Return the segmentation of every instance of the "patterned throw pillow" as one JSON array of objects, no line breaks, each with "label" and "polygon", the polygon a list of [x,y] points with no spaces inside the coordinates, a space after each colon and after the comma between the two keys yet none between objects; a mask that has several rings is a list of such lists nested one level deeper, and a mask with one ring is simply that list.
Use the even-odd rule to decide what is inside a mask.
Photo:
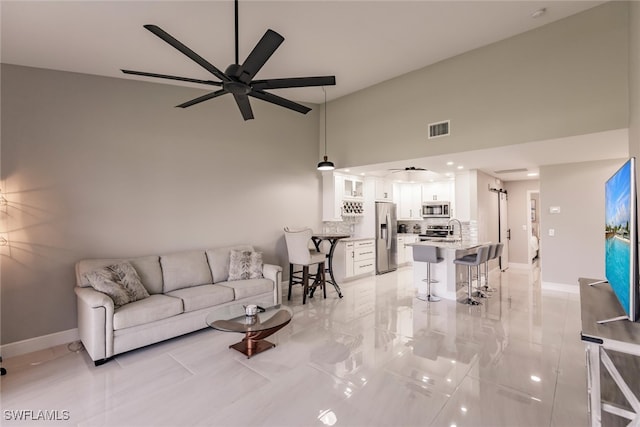
[{"label": "patterned throw pillow", "polygon": [[90,285],[96,290],[109,296],[114,302],[115,309],[128,303],[143,299],[149,297],[149,294],[143,285],[134,267],[129,262],[124,262],[118,264],[110,265],[103,268],[86,273],[85,276]]},{"label": "patterned throw pillow", "polygon": [[228,278],[229,281],[263,278],[262,270],[263,268],[262,252],[258,252],[238,250],[231,250],[230,255],[229,277]]}]

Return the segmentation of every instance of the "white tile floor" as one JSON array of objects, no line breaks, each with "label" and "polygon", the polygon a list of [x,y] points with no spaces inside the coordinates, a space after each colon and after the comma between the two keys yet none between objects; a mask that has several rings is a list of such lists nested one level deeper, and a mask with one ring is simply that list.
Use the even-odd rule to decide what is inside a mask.
[{"label": "white tile floor", "polygon": [[[278,347],[249,359],[226,347],[240,339],[242,335],[205,330],[119,356],[102,366],[96,368],[84,352],[71,352],[64,346],[5,360],[9,374],[1,378],[2,426],[52,425],[105,426],[323,426],[587,426],[586,375],[583,346],[580,340],[579,295],[541,290],[537,271],[519,270],[490,274],[491,285],[500,289],[481,306],[471,307],[445,300],[432,304],[414,299],[411,268],[403,268],[399,271],[343,284],[344,298],[339,300],[331,288],[325,301],[317,295],[302,307],[299,286],[291,303],[295,316],[290,324],[270,338]],[[69,420],[51,422],[10,420],[13,410],[49,410],[68,411]]]}]

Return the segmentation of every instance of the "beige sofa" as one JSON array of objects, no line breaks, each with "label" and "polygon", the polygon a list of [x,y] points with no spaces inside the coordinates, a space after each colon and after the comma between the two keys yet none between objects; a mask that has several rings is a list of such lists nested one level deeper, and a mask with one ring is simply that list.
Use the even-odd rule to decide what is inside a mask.
[{"label": "beige sofa", "polygon": [[[243,245],[217,249],[192,251],[127,259],[86,259],[76,263],[76,288],[78,311],[78,326],[80,338],[92,360],[99,365],[115,355],[207,327],[204,319],[213,308],[232,304],[254,302],[269,304],[281,303],[281,288],[282,270],[279,266],[263,264],[263,278],[233,281],[228,281],[230,254],[231,249],[254,250],[251,246]],[[120,261],[128,261],[134,267],[150,297],[115,308],[113,301],[109,296],[93,289],[83,274]]]}]

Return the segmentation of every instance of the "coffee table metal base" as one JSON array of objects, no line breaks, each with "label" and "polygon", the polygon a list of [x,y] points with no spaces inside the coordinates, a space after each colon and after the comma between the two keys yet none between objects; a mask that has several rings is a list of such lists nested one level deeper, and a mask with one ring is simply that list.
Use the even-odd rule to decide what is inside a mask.
[{"label": "coffee table metal base", "polygon": [[263,339],[276,332],[288,324],[290,320],[278,326],[261,331],[255,332],[246,332],[245,337],[243,340],[235,344],[230,345],[229,348],[232,348],[244,354],[249,358],[253,356],[276,346],[275,344]]}]

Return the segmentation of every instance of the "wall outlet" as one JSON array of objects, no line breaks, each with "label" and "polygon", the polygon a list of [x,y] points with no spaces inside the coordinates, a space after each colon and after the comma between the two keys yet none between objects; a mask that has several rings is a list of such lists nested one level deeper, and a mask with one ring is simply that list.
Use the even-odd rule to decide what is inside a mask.
[{"label": "wall outlet", "polygon": [[549,207],[549,213],[552,214],[559,214],[561,212],[561,208],[558,206],[553,206]]}]

